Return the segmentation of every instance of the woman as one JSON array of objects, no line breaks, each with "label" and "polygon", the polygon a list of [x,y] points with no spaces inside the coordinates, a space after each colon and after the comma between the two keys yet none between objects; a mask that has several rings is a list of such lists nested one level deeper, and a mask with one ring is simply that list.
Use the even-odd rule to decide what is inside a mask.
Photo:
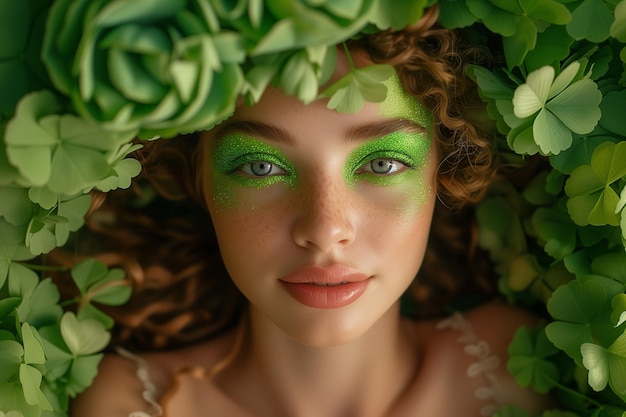
[{"label": "woman", "polygon": [[[448,318],[412,320],[401,315],[400,300],[424,263],[413,293],[435,304],[442,302],[434,296],[448,285],[447,274],[427,252],[431,224],[439,198],[448,206],[460,207],[479,198],[493,176],[492,149],[478,125],[469,119],[477,107],[471,83],[463,77],[464,67],[475,52],[464,50],[452,32],[434,27],[437,12],[431,9],[417,25],[406,31],[378,33],[351,43],[348,54],[340,52],[334,81],[355,67],[381,63],[394,64],[398,75],[386,82],[390,92],[383,103],[367,103],[358,114],[342,114],[329,109],[324,98],[307,105],[271,87],[255,106],[240,105],[231,118],[208,132],[148,148],[146,164],[149,174],[152,160],[175,168],[174,174],[161,179],[161,188],[171,191],[170,179],[190,170],[186,191],[209,212],[226,272],[248,302],[214,298],[229,292],[228,288],[204,297],[219,285],[210,248],[184,252],[189,260],[203,258],[204,267],[187,273],[194,277],[175,284],[156,261],[145,272],[146,279],[156,272],[180,294],[189,303],[166,325],[187,329],[197,342],[181,348],[138,355],[122,350],[105,358],[95,384],[73,404],[73,416],[299,416],[491,416],[500,405],[515,404],[535,413],[547,407],[547,400],[530,391],[520,389],[506,369],[506,350],[517,327],[535,323],[531,314],[494,302]],[[159,317],[149,305],[117,318],[131,328],[148,316]],[[470,280],[452,270],[454,287],[463,288],[457,281]],[[160,299],[160,305],[175,304],[172,294]],[[202,320],[202,310],[213,327],[198,325]],[[182,161],[180,165],[166,163],[169,155]],[[154,344],[165,344],[161,338],[153,337]],[[159,295],[147,289],[148,299]]]}]

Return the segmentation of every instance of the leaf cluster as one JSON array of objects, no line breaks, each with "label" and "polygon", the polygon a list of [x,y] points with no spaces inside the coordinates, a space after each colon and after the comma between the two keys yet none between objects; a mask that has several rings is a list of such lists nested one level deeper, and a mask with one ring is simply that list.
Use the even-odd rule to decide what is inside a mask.
[{"label": "leaf cluster", "polygon": [[78,263],[70,272],[80,294],[72,302],[77,306],[74,312],[61,307],[59,290],[50,278],[42,279],[16,255],[4,258],[0,272],[0,393],[0,412],[28,417],[51,416],[66,416],[70,399],[88,387],[97,373],[102,351],[109,342],[112,319],[102,312],[94,303],[102,305],[120,305],[128,300],[131,290],[123,278],[123,273],[116,269],[109,270],[102,264],[92,259]]},{"label": "leaf cluster", "polygon": [[[502,180],[496,182],[477,210],[480,227],[480,243],[489,253],[500,276],[500,288],[510,301],[527,305],[544,312],[547,322],[538,329],[520,329],[510,347],[508,367],[521,386],[530,386],[540,392],[554,392],[562,399],[563,409],[546,412],[543,416],[612,416],[626,412],[625,348],[626,230],[624,211],[626,204],[626,157],[624,119],[626,115],[624,33],[626,2],[597,0],[504,2],[496,0],[470,0],[466,2],[442,1],[442,22],[449,27],[464,27],[477,38],[491,32],[501,35],[505,67],[472,67],[468,73],[477,83],[496,131],[498,153],[511,167]],[[522,411],[511,407],[500,410],[498,416],[526,416]]]}]

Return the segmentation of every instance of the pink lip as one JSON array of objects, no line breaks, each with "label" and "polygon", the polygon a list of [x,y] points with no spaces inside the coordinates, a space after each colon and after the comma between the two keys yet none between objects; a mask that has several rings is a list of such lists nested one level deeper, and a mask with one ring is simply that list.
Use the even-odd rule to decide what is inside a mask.
[{"label": "pink lip", "polygon": [[369,283],[368,275],[342,265],[334,265],[329,267],[319,267],[315,266],[303,268],[288,275],[281,279],[281,282],[292,297],[304,305],[315,308],[324,308],[329,309],[342,307],[350,304],[355,301],[363,294]]}]

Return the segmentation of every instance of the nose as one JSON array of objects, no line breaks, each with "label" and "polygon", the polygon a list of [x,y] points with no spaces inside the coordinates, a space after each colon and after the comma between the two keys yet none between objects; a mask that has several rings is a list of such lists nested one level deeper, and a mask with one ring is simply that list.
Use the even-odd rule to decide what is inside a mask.
[{"label": "nose", "polygon": [[353,242],[355,235],[355,226],[356,204],[350,196],[350,191],[341,180],[333,180],[329,178],[314,180],[300,186],[296,220],[293,227],[293,239],[298,246],[323,252],[328,251],[338,246],[346,246]]}]

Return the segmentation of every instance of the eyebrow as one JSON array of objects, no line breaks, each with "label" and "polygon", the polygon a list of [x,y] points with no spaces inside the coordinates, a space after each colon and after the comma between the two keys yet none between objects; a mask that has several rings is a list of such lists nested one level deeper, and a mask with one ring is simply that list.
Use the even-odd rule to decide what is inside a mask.
[{"label": "eyebrow", "polygon": [[[349,128],[343,135],[344,140],[348,142],[362,141],[382,137],[399,131],[403,131],[409,133],[428,133],[426,128],[410,120],[398,118],[375,122]],[[222,126],[217,132],[216,138],[219,139],[229,134],[236,133],[241,133],[271,141],[292,146],[297,146],[296,138],[292,134],[285,130],[273,125],[256,121],[231,121]]]}]

